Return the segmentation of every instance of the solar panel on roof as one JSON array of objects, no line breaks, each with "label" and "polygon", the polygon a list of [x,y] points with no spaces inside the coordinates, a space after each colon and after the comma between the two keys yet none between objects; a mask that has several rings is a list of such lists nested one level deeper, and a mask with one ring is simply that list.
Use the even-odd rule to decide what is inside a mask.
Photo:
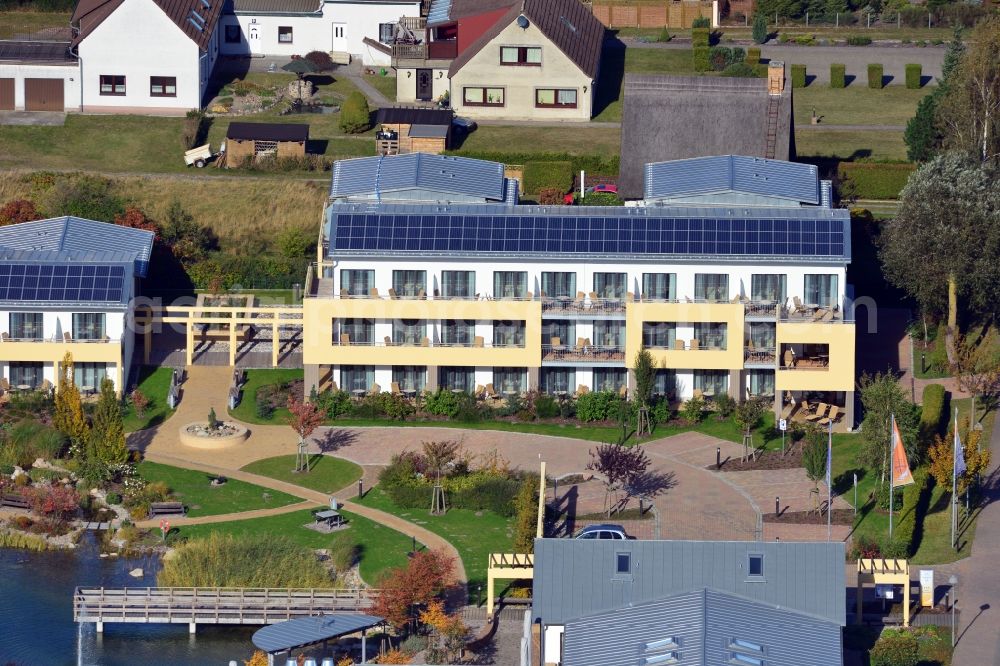
[{"label": "solar panel on roof", "polygon": [[126,271],[124,265],[63,265],[0,263],[0,301],[60,301],[106,303],[120,303],[126,286]]}]

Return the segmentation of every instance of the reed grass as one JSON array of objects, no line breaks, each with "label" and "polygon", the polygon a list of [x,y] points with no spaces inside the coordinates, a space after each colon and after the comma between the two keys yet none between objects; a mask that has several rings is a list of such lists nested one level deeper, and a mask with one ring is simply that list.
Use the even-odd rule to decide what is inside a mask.
[{"label": "reed grass", "polygon": [[0,530],[0,548],[6,548],[21,549],[39,552],[48,550],[50,547],[47,541],[43,538],[39,536],[11,530]]}]

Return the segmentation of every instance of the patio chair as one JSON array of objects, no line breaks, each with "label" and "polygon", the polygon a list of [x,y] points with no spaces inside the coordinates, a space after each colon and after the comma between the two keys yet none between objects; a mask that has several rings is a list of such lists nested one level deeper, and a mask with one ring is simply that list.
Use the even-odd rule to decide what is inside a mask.
[{"label": "patio chair", "polygon": [[786,420],[790,418],[792,414],[795,407],[794,403],[790,403],[785,405],[780,414],[780,419],[784,419]]},{"label": "patio chair", "polygon": [[578,387],[576,394],[577,397],[588,394],[590,391],[586,385],[580,384]]},{"label": "patio chair", "polygon": [[384,336],[384,345],[388,347],[393,345],[393,342],[391,336]]},{"label": "patio chair", "polygon": [[374,383],[371,388],[369,392],[369,395],[379,395],[382,391],[381,392],[381,387],[378,383]]},{"label": "patio chair", "polygon": [[625,385],[621,385],[619,391],[619,396],[624,400],[627,396],[627,388]]},{"label": "patio chair", "polygon": [[71,333],[69,331],[65,331],[63,334],[63,338],[64,342],[71,342],[73,338],[72,337]]},{"label": "patio chair", "polygon": [[11,390],[11,386],[8,379],[4,377],[5,378],[0,378],[0,389],[2,389],[3,393],[9,393]]},{"label": "patio chair", "polygon": [[550,339],[550,346],[554,347],[556,346],[560,346],[561,344],[561,338],[552,336]]},{"label": "patio chair", "polygon": [[592,307],[599,299],[599,297],[597,293],[592,291],[593,292],[589,292],[588,297],[590,301]]},{"label": "patio chair", "polygon": [[815,413],[810,415],[806,416],[806,420],[812,422],[819,421],[827,416],[827,413],[829,409],[828,405],[824,403],[819,403]]},{"label": "patio chair", "polygon": [[690,349],[693,350],[697,350],[699,349],[700,341],[697,339],[692,339],[690,342]]},{"label": "patio chair", "polygon": [[585,295],[583,291],[578,291],[575,299],[573,305],[577,308],[582,308],[585,300]]},{"label": "patio chair", "polygon": [[800,405],[801,407],[801,411],[805,413],[809,413],[814,411],[815,407],[811,405],[807,400],[803,400]]},{"label": "patio chair", "polygon": [[692,398],[703,399],[704,399],[704,394],[702,389],[694,388],[692,394]]},{"label": "patio chair", "polygon": [[403,393],[400,389],[399,383],[395,381],[391,383],[391,391],[392,395],[400,395]]},{"label": "patio chair", "polygon": [[685,345],[684,341],[680,339],[676,339],[674,345],[674,349],[677,350],[685,350]]},{"label": "patio chair", "polygon": [[42,392],[47,394],[51,392],[54,388],[52,383],[49,379],[44,379],[41,384],[40,389]]},{"label": "patio chair", "polygon": [[828,311],[822,308],[817,308],[812,315],[813,321],[818,321],[822,319],[826,315]]},{"label": "patio chair", "polygon": [[485,395],[487,399],[492,400],[496,400],[500,399],[500,396],[495,389],[493,383],[488,383],[485,388]]},{"label": "patio chair", "polygon": [[827,310],[824,314],[821,319],[822,322],[828,322],[833,321],[835,315],[832,310]]},{"label": "patio chair", "polygon": [[345,346],[349,346],[351,343],[349,334],[343,333],[340,336],[340,345]]},{"label": "patio chair", "polygon": [[484,337],[482,336],[475,336],[474,339],[473,347],[480,348],[484,347]]},{"label": "patio chair", "polygon": [[830,406],[828,415],[818,420],[818,425],[825,426],[829,424],[838,420],[840,416],[839,407],[835,405]]},{"label": "patio chair", "polygon": [[626,302],[635,302],[635,294],[632,292],[627,292],[626,295]]},{"label": "patio chair", "polygon": [[398,298],[397,292],[396,292],[394,288],[389,288],[388,292],[391,300],[397,300]]},{"label": "patio chair", "polygon": [[372,298],[376,298],[374,299],[380,298],[379,295],[377,288],[373,287],[369,289],[369,296]]},{"label": "patio chair", "polygon": [[350,298],[350,294],[347,288],[341,288],[340,291],[340,298],[345,299],[346,299]]},{"label": "patio chair", "polygon": [[799,313],[803,313],[808,312],[808,308],[805,307],[801,300],[798,296],[793,296],[793,303],[794,307],[793,310],[793,314]]},{"label": "patio chair", "polygon": [[418,292],[416,298],[419,300],[425,300],[426,298],[426,293],[425,289],[421,288]]},{"label": "patio chair", "polygon": [[421,346],[424,347],[428,347],[430,346],[430,342],[429,337],[423,337],[421,341]]},{"label": "patio chair", "polygon": [[783,366],[787,368],[794,368],[796,363],[795,355],[792,349],[787,349],[783,354]]},{"label": "patio chair", "polygon": [[10,340],[9,334],[6,332],[2,332],[4,333],[0,334],[0,339],[5,342]]}]

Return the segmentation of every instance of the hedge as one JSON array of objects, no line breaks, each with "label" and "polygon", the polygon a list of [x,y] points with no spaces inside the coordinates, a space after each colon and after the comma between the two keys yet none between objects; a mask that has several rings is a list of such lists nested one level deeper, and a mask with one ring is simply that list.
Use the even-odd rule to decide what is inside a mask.
[{"label": "hedge", "polygon": [[913,63],[905,65],[905,77],[906,87],[909,89],[918,89],[921,87],[922,73],[922,66],[919,64],[914,64]]},{"label": "hedge", "polygon": [[916,165],[909,163],[870,163],[840,162],[838,169],[838,178],[842,181],[850,181],[854,184],[856,196],[861,199],[897,199],[911,174],[916,170]]},{"label": "hedge", "polygon": [[845,77],[846,67],[844,64],[836,64],[830,64],[830,87],[836,89],[842,89],[846,87],[846,75]]},{"label": "hedge", "polygon": [[525,165],[530,162],[538,161],[545,162],[566,161],[570,162],[574,173],[583,170],[589,173],[611,175],[617,175],[620,170],[619,154],[581,154],[542,152],[536,153],[524,152],[478,151],[448,151],[444,154],[503,163],[510,165],[514,164]]},{"label": "hedge", "polygon": [[[446,499],[449,507],[478,511],[487,510],[505,517],[514,516],[514,500],[520,484],[518,480],[512,478],[488,477],[476,479],[471,485],[459,484],[458,490],[450,491],[446,490]],[[408,509],[430,508],[434,485],[415,481],[411,483],[383,485],[385,492],[396,507]]]},{"label": "hedge", "polygon": [[874,89],[883,89],[883,79],[884,69],[882,64],[868,64],[867,69],[868,87]]},{"label": "hedge", "polygon": [[938,434],[945,417],[946,390],[942,384],[928,384],[923,391],[920,427],[921,439],[928,445],[933,443],[934,436]]},{"label": "hedge", "polygon": [[210,287],[214,279],[219,278],[224,288],[228,289],[238,286],[246,288],[290,289],[296,283],[303,284],[308,261],[304,259],[290,259],[274,256],[252,256],[217,253],[186,268],[186,273],[196,288],[205,289]]},{"label": "hedge", "polygon": [[710,48],[706,46],[703,47],[700,46],[693,48],[693,65],[696,72],[704,72],[709,71],[711,67],[710,58]]},{"label": "hedge", "polygon": [[847,37],[846,41],[847,45],[852,46],[866,46],[872,44],[872,39],[865,35],[852,35]]},{"label": "hedge", "polygon": [[524,164],[523,185],[525,192],[535,194],[544,189],[555,189],[564,193],[569,191],[573,184],[573,165],[567,161],[529,161]]},{"label": "hedge", "polygon": [[792,88],[804,88],[806,85],[806,65],[802,64],[791,64],[791,72]]},{"label": "hedge", "polygon": [[706,48],[710,46],[710,28],[692,28],[692,47],[696,50],[703,47]]},{"label": "hedge", "polygon": [[906,629],[888,629],[883,632],[869,653],[869,660],[870,666],[916,666],[920,661],[919,641],[915,635]]},{"label": "hedge", "polygon": [[761,51],[760,47],[748,47],[746,54],[746,63],[750,65],[756,65],[760,63],[761,55]]},{"label": "hedge", "polygon": [[886,542],[882,548],[882,556],[906,558],[911,557],[917,549],[921,538],[923,522],[929,503],[933,478],[928,472],[926,468],[920,468],[913,472],[914,483],[904,487],[902,497],[902,505],[896,514],[892,540]]}]

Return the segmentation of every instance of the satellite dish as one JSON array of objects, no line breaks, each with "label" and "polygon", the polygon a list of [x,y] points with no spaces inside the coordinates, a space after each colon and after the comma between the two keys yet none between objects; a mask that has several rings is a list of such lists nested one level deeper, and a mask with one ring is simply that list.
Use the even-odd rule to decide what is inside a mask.
[{"label": "satellite dish", "polygon": [[525,15],[521,14],[517,18],[517,23],[522,29],[526,29],[529,25],[528,19]]}]

